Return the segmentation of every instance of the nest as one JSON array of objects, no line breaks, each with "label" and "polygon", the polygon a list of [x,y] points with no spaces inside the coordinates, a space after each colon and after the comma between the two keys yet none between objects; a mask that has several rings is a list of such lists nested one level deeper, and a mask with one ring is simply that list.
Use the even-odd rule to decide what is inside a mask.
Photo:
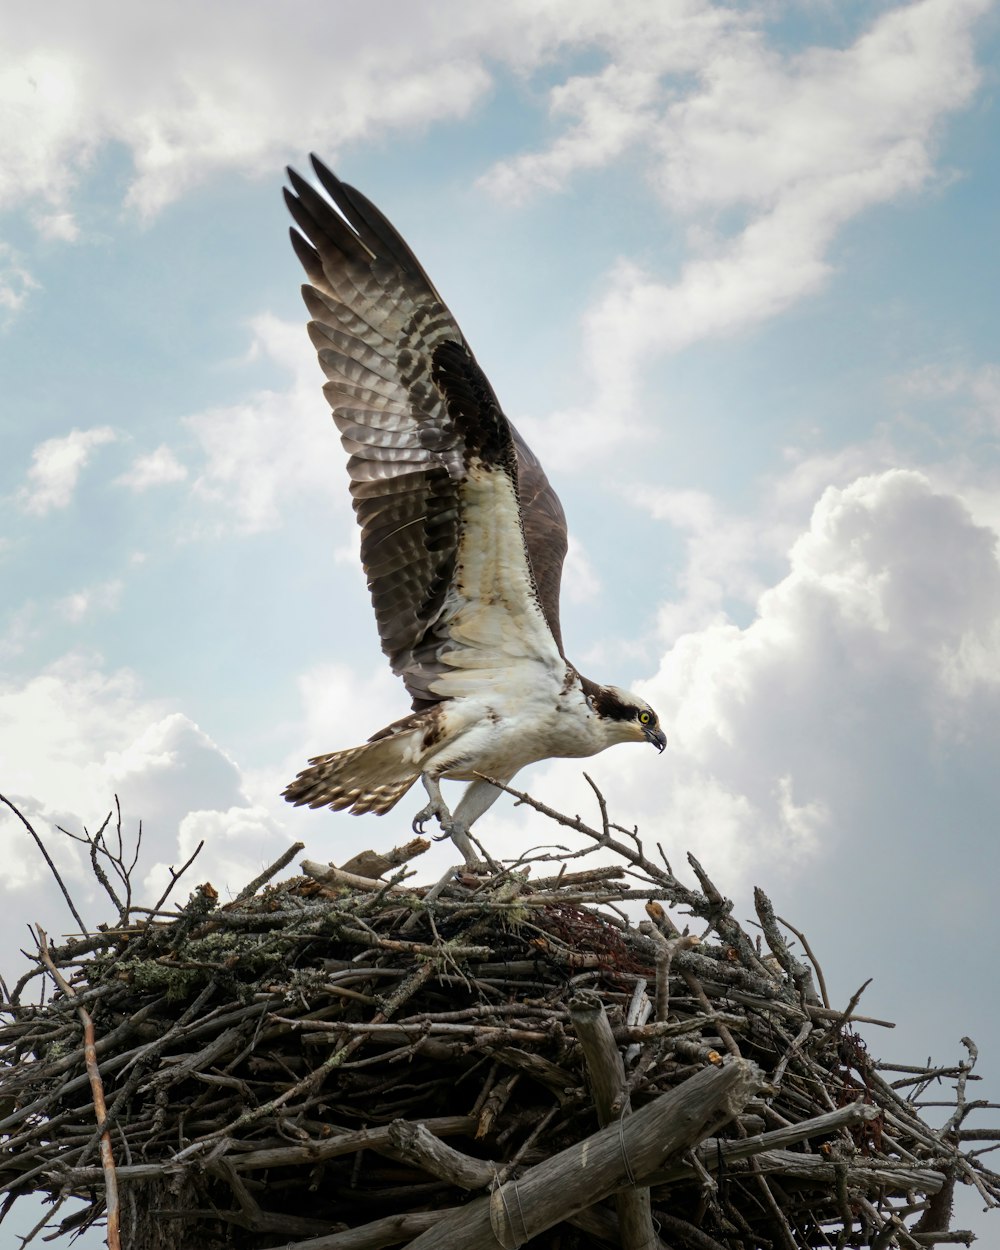
[{"label": "nest", "polygon": [[[549,851],[416,885],[406,864],[427,845],[419,840],[383,857],[369,853],[340,868],[306,862],[304,876],[269,884],[302,848],[297,846],[225,906],[205,884],[180,909],[134,907],[120,841],[87,835],[93,865],[119,911],[117,922],[54,947],[40,930],[38,957],[4,1004],[0,1043],[0,1185],[8,1207],[25,1192],[85,1202],[60,1225],[64,1231],[107,1219],[109,1243],[153,1247],[293,1247],[297,1250],[353,1250],[398,1245],[445,1250],[491,1246],[732,1248],[837,1246],[912,1247],[972,1239],[948,1228],[955,1182],[975,1185],[987,1205],[996,1205],[1000,1182],[963,1144],[989,1132],[964,1128],[975,1048],[954,1068],[894,1067],[873,1060],[851,1026],[857,1002],[833,1008],[805,937],[777,918],[765,894],[755,893],[760,932],[748,934],[696,859],[688,857],[698,887],[682,884],[663,855],[649,856],[638,836],[609,822],[592,829],[517,796],[585,836],[610,866],[587,867],[582,852]],[[929,1083],[953,1078],[953,1104],[944,1126],[931,1128],[916,1105]],[[57,986],[48,1001],[27,1005],[20,998],[37,976]]]}]

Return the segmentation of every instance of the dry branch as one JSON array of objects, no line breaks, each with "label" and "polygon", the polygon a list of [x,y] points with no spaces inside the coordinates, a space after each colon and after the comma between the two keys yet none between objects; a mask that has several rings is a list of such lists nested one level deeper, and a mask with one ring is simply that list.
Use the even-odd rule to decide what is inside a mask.
[{"label": "dry branch", "polygon": [[[618,1244],[630,1250],[744,1250],[759,1246],[919,1246],[963,1240],[947,1226],[954,1183],[971,1183],[990,1206],[1000,1197],[1000,1180],[965,1143],[994,1142],[998,1133],[971,1122],[994,1105],[968,1099],[976,1047],[957,1064],[879,1065],[850,1028],[852,1010],[819,1005],[812,984],[815,954],[759,893],[756,906],[770,954],[764,957],[702,865],[691,859],[694,886],[648,855],[637,835],[611,823],[602,800],[600,827],[556,815],[619,862],[588,868],[583,852],[537,851],[480,875],[448,873],[426,886],[403,879],[420,843],[357,857],[342,869],[306,861],[305,876],[274,882],[294,848],[225,905],[206,883],[179,909],[134,905],[121,829],[84,836],[116,912],[112,925],[40,950],[1,1011],[0,1076],[0,1195],[76,1196],[88,1204],[82,1223],[108,1217],[118,1184],[126,1245],[145,1212],[157,1212],[130,1244],[222,1250],[370,1250],[402,1243],[445,1250],[524,1242],[548,1250],[566,1233],[582,1248]],[[944,1129],[925,1122],[917,1100],[931,1082],[958,1084]],[[60,987],[47,1003],[20,1001],[39,974]],[[797,937],[813,968],[795,957],[779,926]]]},{"label": "dry branch", "polygon": [[[107,1213],[107,1241],[109,1250],[120,1250],[120,1211],[117,1178],[109,1128],[107,1124],[107,1110],[103,1083],[97,1058],[95,1033],[93,1021],[86,1007],[80,1005],[78,1011],[84,1034],[84,1061],[91,1091],[100,1140],[100,1147]],[[71,999],[77,999],[77,993],[54,964],[48,949],[48,939],[44,929],[36,925],[39,956],[60,990]]]}]

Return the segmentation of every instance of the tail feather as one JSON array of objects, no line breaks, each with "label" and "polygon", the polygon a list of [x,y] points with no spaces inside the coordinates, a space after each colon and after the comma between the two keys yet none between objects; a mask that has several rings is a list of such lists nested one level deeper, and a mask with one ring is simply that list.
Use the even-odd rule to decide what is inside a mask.
[{"label": "tail feather", "polygon": [[354,815],[370,812],[381,814],[389,812],[420,776],[420,763],[408,733],[374,740],[360,746],[315,757],[284,792],[283,797],[297,806],[306,804],[311,808],[329,807],[334,810],[349,809]]}]

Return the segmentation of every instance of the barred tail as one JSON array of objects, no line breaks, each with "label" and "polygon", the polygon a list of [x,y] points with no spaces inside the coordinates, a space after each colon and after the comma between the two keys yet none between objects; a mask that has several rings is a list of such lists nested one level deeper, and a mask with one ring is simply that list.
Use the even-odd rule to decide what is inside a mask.
[{"label": "barred tail", "polygon": [[315,757],[282,794],[284,798],[295,805],[308,805],[311,809],[328,806],[334,810],[348,809],[354,814],[387,813],[410,788],[420,774],[420,751],[416,748],[422,734],[409,732],[376,739],[357,747]]}]

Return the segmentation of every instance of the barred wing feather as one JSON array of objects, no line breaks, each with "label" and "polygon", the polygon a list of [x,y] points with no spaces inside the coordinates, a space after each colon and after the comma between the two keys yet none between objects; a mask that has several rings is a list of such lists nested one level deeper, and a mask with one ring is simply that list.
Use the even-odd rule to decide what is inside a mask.
[{"label": "barred wing feather", "polygon": [[313,156],[316,174],[338,210],[292,170],[286,199],[297,227],[291,239],[310,281],[303,291],[311,319],[308,330],[327,378],[325,390],[348,457],[351,491],[362,534],[361,551],[383,649],[410,692],[416,709],[474,689],[508,664],[538,661],[558,670],[562,647],[558,617],[559,584],[567,540],[561,506],[537,459],[507,420],[456,323],[407,245],[384,217],[362,194],[344,184]]}]

